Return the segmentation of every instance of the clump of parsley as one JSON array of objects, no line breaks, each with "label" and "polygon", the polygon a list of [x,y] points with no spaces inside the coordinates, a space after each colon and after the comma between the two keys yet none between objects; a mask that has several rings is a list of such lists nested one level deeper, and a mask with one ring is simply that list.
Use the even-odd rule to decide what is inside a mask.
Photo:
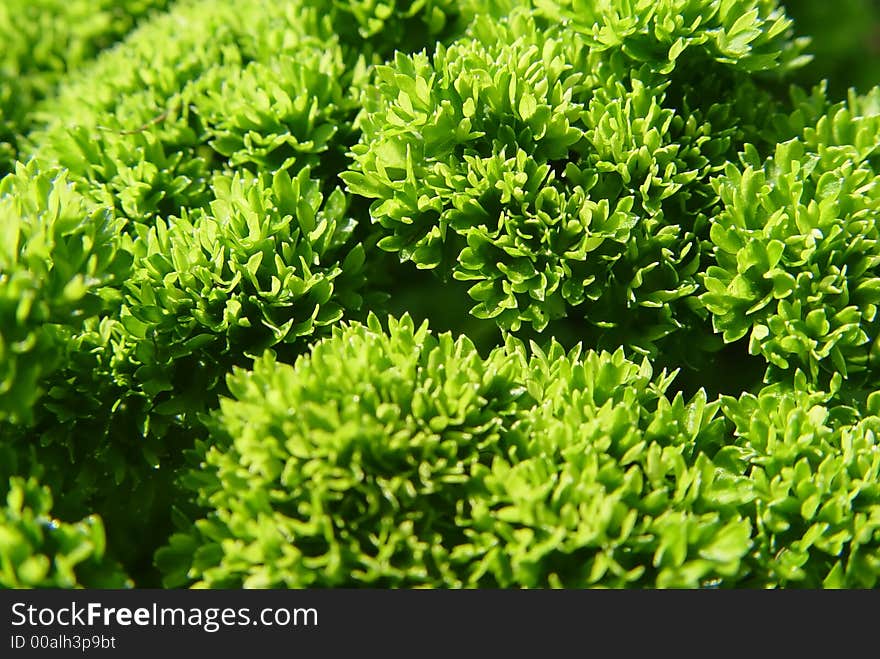
[{"label": "clump of parsley", "polygon": [[0,31],[11,45],[0,58],[0,492],[0,586],[393,587],[875,587],[880,576],[880,378],[880,242],[880,71],[834,35],[872,22],[869,4],[852,0],[830,18],[798,1],[754,0],[450,0],[326,2],[322,0],[104,0],[94,3],[43,1],[0,9]]}]

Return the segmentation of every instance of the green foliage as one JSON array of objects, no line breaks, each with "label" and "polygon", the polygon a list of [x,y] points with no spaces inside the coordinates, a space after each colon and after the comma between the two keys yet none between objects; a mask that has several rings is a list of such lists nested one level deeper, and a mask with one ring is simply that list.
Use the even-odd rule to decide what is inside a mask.
[{"label": "green foliage", "polygon": [[0,7],[0,43],[4,44],[0,57],[0,174],[11,171],[16,149],[17,137],[26,132],[30,124],[30,113],[35,103],[49,95],[65,73],[77,69],[124,35],[149,12],[163,9],[169,4],[168,0],[5,0]]},{"label": "green foliage", "polygon": [[833,106],[814,123],[807,126],[800,137],[778,144],[773,155],[764,160],[754,147],[743,152],[741,168],[731,163],[715,182],[724,208],[713,219],[711,234],[717,264],[707,268],[704,280],[706,291],[701,298],[713,316],[714,327],[729,343],[748,335],[751,353],[763,355],[773,366],[783,369],[804,368],[814,380],[823,371],[848,375],[863,372],[871,366],[871,343],[877,334],[877,304],[880,300],[880,280],[874,275],[880,256],[875,215],[880,205],[880,181],[876,173],[880,110],[876,94],[869,98],[851,98],[848,103]]},{"label": "green foliage", "polygon": [[[348,90],[359,74],[343,65],[343,56],[316,13],[292,1],[267,8],[265,3],[185,2],[143,24],[121,44],[63,82],[57,96],[40,106],[45,127],[31,135],[37,160],[62,168],[86,208],[101,208],[113,244],[130,267],[106,289],[107,305],[71,310],[70,328],[35,311],[31,329],[17,318],[18,288],[10,289],[9,350],[43,351],[40,359],[4,363],[17,390],[2,399],[28,427],[0,428],[17,451],[40,445],[38,457],[54,489],[71,493],[63,499],[64,514],[75,517],[97,509],[112,525],[111,542],[128,563],[161,538],[137,539],[151,531],[139,528],[129,500],[106,492],[107,481],[136,497],[141,519],[152,523],[173,495],[174,468],[199,425],[197,414],[215,404],[225,370],[268,346],[285,343],[293,355],[305,348],[306,338],[361,306],[365,258],[371,239],[353,235],[356,225],[337,180],[356,108]],[[46,264],[77,266],[76,254],[39,254],[34,268],[19,268],[44,287],[59,277],[46,278]],[[103,285],[101,255],[83,264],[88,287]],[[198,26],[175,40],[166,40],[181,22]],[[242,24],[240,11],[254,19]]]},{"label": "green foliage", "polygon": [[426,324],[416,328],[409,318],[390,322],[387,335],[373,316],[367,326],[357,324],[338,330],[291,366],[278,363],[270,353],[255,362],[253,372],[237,370],[228,378],[232,398],[224,399],[212,426],[212,442],[198,447],[203,466],[187,478],[190,488],[216,512],[195,525],[191,534],[177,534],[158,558],[160,566],[172,573],[167,582],[174,586],[191,578],[208,587],[296,587],[360,583],[378,586],[453,585],[457,577],[450,553],[463,532],[458,517],[467,514],[468,501],[481,493],[481,483],[493,459],[513,457],[517,443],[511,432],[516,419],[516,399],[524,393],[516,381],[517,366],[498,350],[484,362],[468,339],[429,335]]},{"label": "green foliage", "polygon": [[106,558],[104,529],[100,517],[92,516],[72,524],[60,522],[51,516],[52,496],[48,488],[41,486],[36,479],[11,478],[9,482],[5,507],[0,510],[0,588],[121,588],[130,584],[119,568]]},{"label": "green foliage", "polygon": [[[517,327],[523,318],[543,327],[555,308],[557,317],[564,308],[562,285],[569,263],[588,251],[587,234],[579,228],[588,221],[576,216],[584,194],[576,189],[570,196],[550,185],[555,177],[546,161],[566,159],[569,147],[580,139],[582,132],[570,125],[582,111],[583,77],[569,64],[577,55],[563,56],[564,43],[549,39],[542,53],[536,44],[540,32],[533,21],[523,18],[503,31],[486,22],[487,39],[468,41],[437,51],[432,64],[423,53],[411,58],[398,54],[394,66],[377,68],[378,89],[367,98],[368,114],[360,124],[365,135],[355,150],[359,171],[343,176],[353,192],[378,199],[371,210],[374,218],[393,233],[379,243],[383,249],[399,252],[422,268],[452,268],[457,277],[479,281],[470,295],[482,303],[474,311],[478,317],[499,317],[504,326]],[[627,231],[627,201],[617,213],[615,207],[596,208],[597,222],[610,235]],[[468,243],[472,250],[486,249],[506,261],[483,273],[480,255],[462,251]],[[534,263],[530,252],[545,251],[544,262]],[[573,289],[587,277],[585,273],[574,282]]]},{"label": "green foliage", "polygon": [[35,0],[10,0],[0,11],[0,317],[0,483],[12,483],[0,527],[0,580],[12,587],[114,585],[224,587],[876,587],[880,569],[877,358],[880,341],[877,214],[880,209],[880,87],[870,92],[872,8],[857,0],[829,9],[772,0],[281,0]]},{"label": "green foliage", "polygon": [[[63,83],[56,97],[41,106],[38,115],[47,125],[30,136],[34,153],[42,159],[66,167],[88,196],[114,208],[133,223],[150,222],[153,218],[207,205],[211,200],[209,185],[214,170],[269,158],[282,149],[276,167],[289,162],[302,151],[321,152],[335,131],[325,124],[344,121],[344,115],[333,115],[340,96],[340,52],[332,48],[322,53],[326,28],[313,14],[302,10],[296,1],[267,4],[253,0],[244,3],[204,1],[183,3],[143,24],[121,44]],[[253,97],[234,100],[245,86]],[[168,40],[166,35],[180,31],[179,38]],[[281,84],[290,87],[285,101]]]},{"label": "green foliage", "polygon": [[64,171],[42,170],[35,161],[26,166],[19,164],[15,172],[0,181],[0,340],[0,421],[26,422],[32,418],[32,408],[41,394],[41,380],[59,366],[65,342],[88,321],[118,303],[120,294],[116,288],[126,276],[131,259],[119,246],[117,238],[118,226],[106,209],[95,207],[74,191]]},{"label": "green foliage", "polygon": [[[238,370],[229,378],[232,397],[223,400],[211,426],[211,441],[198,446],[187,484],[211,514],[178,532],[157,556],[170,587],[194,581],[197,587],[417,586],[450,587],[732,587],[875,587],[880,571],[880,464],[876,437],[880,418],[827,402],[830,395],[812,392],[801,374],[795,391],[775,384],[755,394],[709,402],[702,391],[688,401],[665,393],[675,377],[627,360],[622,353],[566,352],[556,343],[546,351],[512,342],[481,360],[467,339],[433,335],[404,316],[384,332],[375,319],[341,329],[290,367],[268,354],[250,372]],[[730,439],[728,418],[736,430]]]},{"label": "green foliage", "polygon": [[514,463],[495,462],[486,484],[489,493],[473,509],[474,526],[470,545],[461,549],[500,585],[536,587],[696,587],[712,581],[735,582],[743,573],[743,560],[751,546],[751,523],[734,506],[742,493],[738,484],[716,469],[706,454],[724,440],[724,423],[718,416],[718,403],[708,403],[703,391],[687,402],[680,393],[670,399],[665,393],[674,378],[664,373],[654,376],[647,360],[638,365],[624,358],[623,353],[565,352],[556,343],[545,353],[533,346],[533,357],[523,364],[525,384],[533,402],[526,414],[529,440],[528,454]]},{"label": "green foliage", "polygon": [[[211,187],[216,197],[207,210],[199,209],[143,230],[135,246],[136,259],[133,273],[127,283],[120,321],[133,351],[132,360],[139,366],[134,375],[149,396],[172,391],[174,396],[155,406],[159,415],[180,415],[200,410],[199,399],[212,392],[210,383],[243,356],[255,355],[276,344],[293,344],[322,331],[347,313],[359,310],[362,302],[364,247],[351,241],[354,223],[347,215],[347,198],[337,187],[326,199],[306,166],[293,180],[282,168],[270,179],[241,175],[216,177]],[[213,378],[197,372],[214,369]],[[180,375],[191,384],[188,388],[179,383]],[[189,364],[188,372],[182,374],[180,364]]]},{"label": "green foliage", "polygon": [[576,31],[583,33],[594,51],[618,50],[637,62],[649,62],[660,67],[662,73],[671,73],[680,55],[687,50],[696,50],[706,58],[750,72],[796,68],[803,63],[800,54],[806,40],[792,38],[792,22],[776,0],[536,0],[535,4],[553,19],[568,19]]},{"label": "green foliage", "polygon": [[186,481],[212,513],[178,535],[157,556],[172,586],[194,579],[201,587],[405,586],[696,585],[709,575],[736,576],[749,545],[750,523],[712,498],[730,501],[729,484],[718,478],[705,455],[694,460],[693,443],[715,445],[723,426],[703,394],[687,404],[679,394],[671,401],[663,393],[672,378],[626,360],[621,353],[565,353],[558,344],[528,359],[521,345],[512,343],[481,360],[467,339],[433,335],[407,318],[390,320],[387,335],[375,320],[341,329],[290,368],[268,355],[255,363],[253,372],[237,371],[229,380],[233,398],[224,399],[213,423],[211,443],[199,447],[200,466]]},{"label": "green foliage", "polygon": [[473,0],[352,0],[345,2],[334,0],[306,0],[304,4],[315,7],[323,14],[330,16],[333,29],[343,43],[350,45],[362,55],[380,60],[391,56],[396,51],[413,52],[453,36],[465,26],[478,8],[487,12],[496,2],[477,2]]},{"label": "green foliage", "polygon": [[750,558],[752,576],[749,584],[760,587],[875,588],[880,576],[880,456],[878,449],[879,418],[873,415],[880,410],[872,397],[871,415],[859,420],[852,409],[827,403],[828,394],[809,394],[806,384],[801,378],[796,391],[787,391],[776,386],[765,388],[759,394],[724,400],[725,412],[736,425],[736,441],[720,452],[717,460],[747,478],[755,523],[754,549]]},{"label": "green foliage", "polygon": [[[180,3],[139,26],[123,43],[64,81],[55,97],[40,106],[35,116],[45,125],[29,137],[32,149],[41,159],[67,167],[89,195],[120,210],[123,215],[136,222],[206,205],[210,200],[209,182],[213,171],[244,166],[274,172],[277,168],[323,163],[325,177],[334,178],[344,167],[342,160],[356,107],[349,93],[349,85],[360,86],[365,57],[351,49],[365,45],[333,27],[344,16],[357,17],[369,35],[375,35],[374,20],[403,21],[395,36],[385,32],[370,38],[391,50],[399,45],[395,38],[412,41],[419,33],[403,27],[405,15],[418,22],[429,16],[437,23],[437,3],[419,3],[396,12],[382,6],[288,0],[268,4],[260,0],[194,0]],[[434,44],[426,34],[418,47]]]},{"label": "green foliage", "polygon": [[[215,362],[224,349],[209,350],[206,346],[224,339],[230,325],[240,329],[252,322],[251,342],[262,345],[301,336],[360,303],[356,291],[364,246],[351,244],[342,250],[355,225],[346,214],[348,201],[336,187],[333,158],[343,158],[347,118],[352,115],[340,50],[295,30],[317,25],[296,3],[282,3],[267,13],[262,4],[184,3],[142,25],[121,46],[103,55],[79,78],[71,77],[53,101],[44,104],[44,113],[54,113],[46,129],[32,136],[42,157],[64,166],[85,196],[111,207],[124,221],[124,247],[134,261],[130,277],[119,288],[123,305],[89,325],[80,336],[68,370],[53,392],[55,408],[76,409],[78,397],[100,390],[115,412],[129,407],[126,398],[147,396],[140,406],[157,407],[156,394],[173,389],[163,368],[173,362],[182,374],[186,360]],[[322,311],[349,250],[353,254],[341,279],[350,289],[340,293],[340,302]],[[187,20],[199,26],[172,43],[158,38]],[[196,377],[194,384],[210,400],[211,383]],[[158,99],[171,99],[167,116],[156,114]],[[255,20],[242,27],[236,11],[249,11]],[[144,435],[150,418],[141,416],[137,434]],[[286,289],[295,277],[301,280],[297,292]],[[265,320],[273,338],[260,338]],[[195,314],[190,322],[178,317],[188,309]],[[77,108],[59,115],[61,105]],[[310,166],[321,180],[309,179]]]},{"label": "green foliage", "polygon": [[352,192],[374,199],[370,216],[388,233],[378,245],[421,267],[470,282],[475,317],[495,319],[502,328],[516,331],[525,322],[542,332],[551,321],[568,316],[585,319],[597,336],[625,333],[624,343],[650,351],[655,341],[683,327],[694,305],[676,304],[698,289],[694,276],[700,264],[699,236],[708,225],[702,211],[711,197],[707,176],[731,148],[730,130],[715,131],[696,111],[687,116],[664,104],[667,83],[648,68],[632,70],[624,60],[588,50],[582,39],[568,31],[543,26],[527,13],[517,12],[503,23],[477,19],[470,36],[438,50],[431,61],[425,54],[397,55],[393,66],[376,67],[376,85],[368,91],[360,124],[364,135],[353,150],[355,168],[342,176]]},{"label": "green foliage", "polygon": [[340,146],[349,136],[337,134],[349,130],[347,123],[352,105],[344,84],[346,72],[339,49],[320,44],[307,42],[309,46],[298,48],[294,53],[272,58],[265,62],[254,62],[243,68],[216,74],[223,79],[218,87],[212,83],[206,99],[200,100],[198,108],[207,130],[208,144],[233,167],[248,167],[256,170],[273,172],[282,169],[323,166],[326,178],[334,177],[343,157]]}]

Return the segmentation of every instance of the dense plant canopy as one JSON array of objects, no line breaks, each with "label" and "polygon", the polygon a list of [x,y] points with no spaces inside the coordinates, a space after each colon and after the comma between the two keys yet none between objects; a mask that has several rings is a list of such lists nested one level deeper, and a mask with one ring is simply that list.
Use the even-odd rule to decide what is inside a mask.
[{"label": "dense plant canopy", "polygon": [[876,9],[866,0],[850,0],[830,14],[807,0],[356,0],[100,0],[12,0],[0,11],[0,225],[0,496],[0,587],[117,587],[875,587],[880,577],[880,100]]}]

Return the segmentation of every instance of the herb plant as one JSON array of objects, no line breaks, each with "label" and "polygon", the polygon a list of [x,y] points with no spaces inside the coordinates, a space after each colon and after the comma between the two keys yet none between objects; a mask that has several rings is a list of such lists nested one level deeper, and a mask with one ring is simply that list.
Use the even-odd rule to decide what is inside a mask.
[{"label": "herb plant", "polygon": [[[880,579],[880,86],[867,26],[879,20],[869,3],[852,0],[831,16],[800,0],[356,0],[103,0],[97,3],[14,0],[0,12],[0,154],[0,493],[0,587],[614,587],[875,587]],[[856,44],[838,39],[855,25],[865,38]]]}]

